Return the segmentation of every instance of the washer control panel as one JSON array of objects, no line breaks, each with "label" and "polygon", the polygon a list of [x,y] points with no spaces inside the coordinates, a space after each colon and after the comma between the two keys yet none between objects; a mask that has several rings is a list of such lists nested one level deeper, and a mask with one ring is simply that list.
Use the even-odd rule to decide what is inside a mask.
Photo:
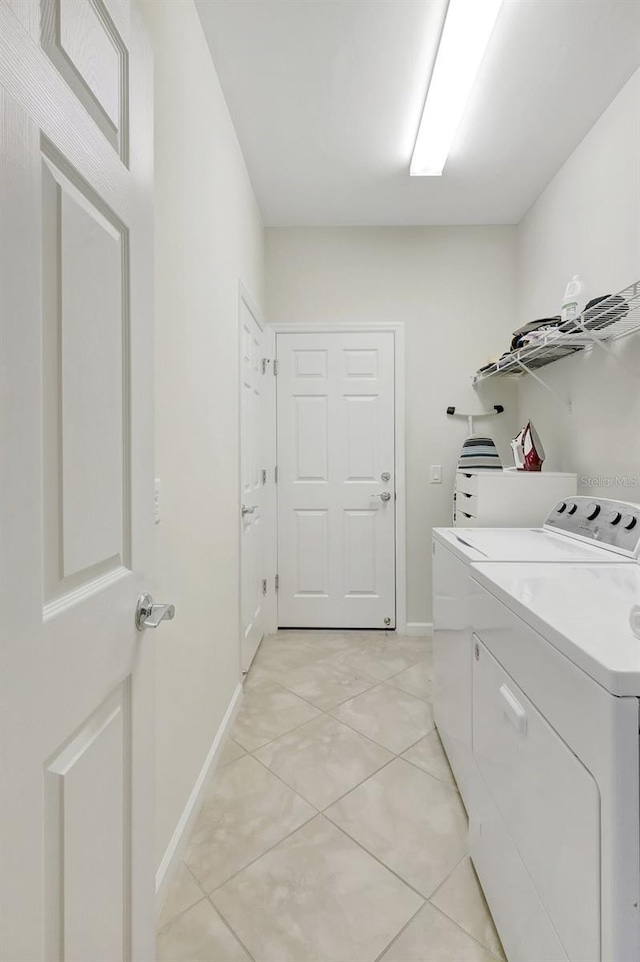
[{"label": "washer control panel", "polygon": [[544,527],[581,540],[590,541],[629,557],[640,557],[640,504],[577,496],[560,502],[552,509],[545,522]]}]

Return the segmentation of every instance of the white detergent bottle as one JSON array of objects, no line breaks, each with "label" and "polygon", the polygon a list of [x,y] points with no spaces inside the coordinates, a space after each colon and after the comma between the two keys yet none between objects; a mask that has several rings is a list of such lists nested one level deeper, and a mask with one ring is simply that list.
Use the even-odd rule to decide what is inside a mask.
[{"label": "white detergent bottle", "polygon": [[580,275],[574,275],[567,285],[561,307],[561,317],[563,322],[571,320],[577,317],[579,313],[584,300],[584,285]]}]

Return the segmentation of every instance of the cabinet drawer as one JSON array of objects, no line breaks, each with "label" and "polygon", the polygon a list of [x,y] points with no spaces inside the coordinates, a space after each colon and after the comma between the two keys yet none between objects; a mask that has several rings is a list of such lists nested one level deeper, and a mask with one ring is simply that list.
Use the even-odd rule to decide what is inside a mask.
[{"label": "cabinet drawer", "polygon": [[456,479],[456,491],[473,495],[477,495],[478,489],[478,474],[470,474],[463,472],[457,472]]},{"label": "cabinet drawer", "polygon": [[479,525],[478,519],[473,515],[467,514],[458,508],[456,508],[456,514],[455,527],[474,527]]},{"label": "cabinet drawer", "polygon": [[478,496],[460,491],[458,491],[456,495],[456,509],[469,516],[476,518],[478,517]]}]

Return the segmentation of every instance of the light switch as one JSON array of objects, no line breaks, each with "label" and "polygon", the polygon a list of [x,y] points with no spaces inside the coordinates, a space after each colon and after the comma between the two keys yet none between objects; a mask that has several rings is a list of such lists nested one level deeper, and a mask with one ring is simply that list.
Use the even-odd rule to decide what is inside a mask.
[{"label": "light switch", "polygon": [[161,518],[160,504],[161,500],[161,482],[159,478],[155,478],[154,491],[154,523],[159,525]]},{"label": "light switch", "polygon": [[432,484],[438,484],[442,483],[442,465],[431,465],[430,472],[430,480]]}]

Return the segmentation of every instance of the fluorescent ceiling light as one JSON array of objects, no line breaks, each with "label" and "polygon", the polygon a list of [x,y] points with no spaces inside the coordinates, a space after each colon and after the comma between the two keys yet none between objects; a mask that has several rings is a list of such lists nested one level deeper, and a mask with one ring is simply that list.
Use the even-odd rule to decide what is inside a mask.
[{"label": "fluorescent ceiling light", "polygon": [[503,0],[449,0],[445,22],[410,165],[410,175],[415,176],[437,176],[441,175],[458,128]]}]

